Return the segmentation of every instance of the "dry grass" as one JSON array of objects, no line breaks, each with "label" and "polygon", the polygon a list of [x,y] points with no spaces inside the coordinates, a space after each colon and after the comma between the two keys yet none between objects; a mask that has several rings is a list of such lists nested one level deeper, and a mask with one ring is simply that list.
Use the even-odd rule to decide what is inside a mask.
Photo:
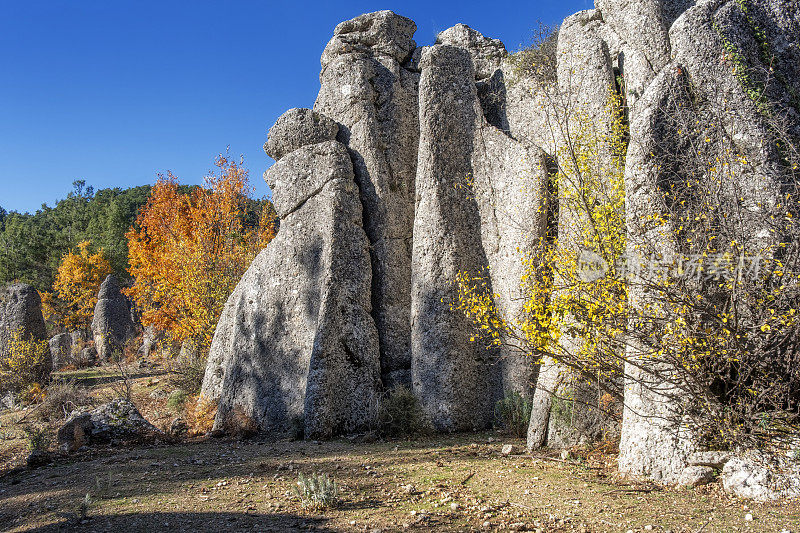
[{"label": "dry grass", "polygon": [[[576,461],[563,462],[551,456],[499,455],[503,444],[512,443],[520,450],[523,440],[505,439],[495,432],[372,443],[234,441],[206,438],[178,444],[121,449],[100,448],[81,455],[59,459],[54,465],[0,477],[0,518],[10,531],[54,531],[66,526],[82,531],[124,531],[189,530],[215,531],[311,529],[329,531],[385,530],[454,531],[521,529],[548,531],[645,531],[651,525],[653,531],[696,532],[800,530],[800,506],[795,502],[760,504],[738,500],[722,493],[717,484],[693,490],[671,489],[632,483],[616,476],[614,457],[597,450],[577,455]],[[305,509],[293,490],[299,475],[318,472],[337,482],[339,504],[324,510]],[[144,415],[158,426],[167,424],[177,415],[166,407],[166,396],[151,398],[151,391],[170,387],[167,376],[135,378],[133,396]],[[90,498],[84,523],[75,518],[88,493]],[[94,394],[107,392],[109,384],[96,384]],[[8,451],[10,441],[0,441],[0,449]],[[744,521],[747,513],[753,514],[754,521]]]}]

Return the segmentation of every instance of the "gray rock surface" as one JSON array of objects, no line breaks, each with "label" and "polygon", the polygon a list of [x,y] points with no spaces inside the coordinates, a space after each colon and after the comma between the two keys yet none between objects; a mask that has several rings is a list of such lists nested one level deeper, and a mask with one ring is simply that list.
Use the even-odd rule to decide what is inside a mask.
[{"label": "gray rock surface", "polygon": [[[796,37],[800,28],[800,8],[797,4],[770,0],[748,3],[751,20],[747,20],[740,4],[733,1],[708,0],[698,2],[681,13],[669,26],[670,59],[647,86],[631,117],[631,139],[626,168],[626,189],[629,256],[650,254],[653,243],[658,243],[654,251],[668,257],[681,250],[676,243],[664,238],[659,227],[645,228],[638,222],[651,215],[660,215],[664,202],[657,185],[663,177],[660,161],[680,151],[692,134],[666,116],[691,100],[704,102],[707,115],[694,117],[699,123],[718,122],[726,131],[734,132],[736,147],[751,163],[738,169],[736,182],[722,181],[722,191],[734,191],[749,202],[752,220],[742,220],[743,234],[751,236],[751,240],[742,244],[752,249],[763,245],[760,235],[770,235],[766,228],[759,229],[758,213],[774,204],[780,196],[780,187],[775,170],[780,157],[765,139],[769,138],[767,126],[760,116],[757,103],[747,94],[730,63],[725,60],[730,49],[737,50],[745,64],[737,67],[750,69],[755,76],[759,68],[759,45],[752,26],[756,25],[775,46],[772,70],[784,79],[798,79],[800,51]],[[686,465],[693,450],[691,433],[679,423],[680,407],[673,391],[654,375],[663,370],[656,361],[653,373],[648,372],[648,364],[629,371],[646,385],[626,384],[623,426],[619,460],[620,469],[628,474],[643,475],[666,482],[674,481]],[[796,129],[800,126],[797,115],[790,107],[777,106],[774,118]],[[769,84],[770,100],[784,102],[792,99],[784,83]],[[645,305],[649,295],[635,285],[629,290],[631,306]]]},{"label": "gray rock surface", "polygon": [[372,269],[372,312],[379,334],[383,377],[389,388],[395,378],[405,382],[411,365],[409,323],[411,246],[414,210],[414,180],[416,172],[418,135],[417,100],[418,73],[403,65],[417,46],[412,39],[416,26],[413,21],[388,11],[363,15],[338,25],[322,56],[321,88],[313,109],[330,117],[342,126],[338,137],[349,149],[363,207],[363,226],[369,239]]},{"label": "gray rock surface", "polygon": [[720,476],[724,490],[740,498],[747,498],[759,501],[766,501],[800,497],[800,463],[782,458],[755,450],[749,450],[730,459],[725,465]]},{"label": "gray rock surface", "polygon": [[508,54],[504,44],[498,40],[485,37],[479,32],[464,24],[458,24],[439,33],[436,38],[436,43],[462,48],[469,52],[473,60],[475,78],[479,80],[490,78],[501,65],[503,60]]},{"label": "gray rock surface", "polygon": [[227,302],[212,342],[202,393],[207,398],[219,401],[215,428],[225,430],[252,424],[264,431],[279,434],[293,433],[298,423],[310,439],[355,431],[371,423],[373,404],[381,380],[377,333],[370,312],[370,269],[367,240],[362,227],[362,213],[348,150],[341,143],[330,141],[300,148],[285,156],[266,173],[281,220],[279,233],[253,262]]},{"label": "gray rock surface", "polygon": [[142,344],[138,351],[138,356],[141,358],[148,358],[154,350],[162,349],[162,344],[166,338],[165,332],[157,329],[152,326],[148,326],[144,328],[142,339]]},{"label": "gray rock surface", "polygon": [[100,287],[91,326],[93,336],[99,357],[103,360],[109,359],[115,351],[120,351],[128,340],[132,339],[137,334],[137,328],[132,319],[130,303],[120,291],[121,287],[115,275],[111,274],[103,281]]},{"label": "gray rock surface", "polygon": [[483,273],[488,263],[480,237],[481,221],[477,203],[466,181],[473,171],[472,158],[476,122],[481,114],[477,99],[472,61],[468,50],[444,45],[435,45],[422,52],[420,90],[420,141],[416,191],[417,198],[413,245],[411,314],[412,318],[412,376],[413,388],[429,421],[439,432],[484,428],[491,423],[494,404],[501,386],[496,363],[497,354],[471,341],[472,326],[461,312],[450,308],[459,295],[453,281],[460,272]]},{"label": "gray rock surface", "polygon": [[84,445],[91,445],[119,441],[138,440],[160,435],[161,431],[147,421],[130,401],[122,398],[117,398],[90,411],[85,410],[73,412],[68,419],[59,429],[57,433],[58,444],[61,449],[68,452],[74,451]]},{"label": "gray rock surface", "polygon": [[68,363],[72,356],[72,348],[73,344],[72,337],[69,333],[63,333],[52,337],[49,341],[49,347],[52,364],[52,368],[56,370]]},{"label": "gray rock surface", "polygon": [[339,129],[338,124],[326,116],[308,109],[294,108],[285,112],[269,130],[268,139],[264,146],[265,153],[277,161],[285,155],[303,146],[336,139]]},{"label": "gray rock surface", "polygon": [[9,349],[9,342],[17,332],[22,339],[39,341],[47,338],[45,324],[42,314],[40,297],[35,287],[22,283],[13,283],[0,288],[0,357],[6,357]]}]

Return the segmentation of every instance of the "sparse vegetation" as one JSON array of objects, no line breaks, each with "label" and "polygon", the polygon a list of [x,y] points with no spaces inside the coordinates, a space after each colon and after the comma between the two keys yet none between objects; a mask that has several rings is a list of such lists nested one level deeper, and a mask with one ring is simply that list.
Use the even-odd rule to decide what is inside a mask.
[{"label": "sparse vegetation", "polygon": [[300,473],[294,489],[296,495],[300,500],[303,507],[318,509],[323,509],[335,506],[338,501],[338,488],[335,480],[326,474],[322,473],[314,473],[309,476]]},{"label": "sparse vegetation", "polygon": [[528,430],[528,426],[531,414],[532,404],[530,400],[524,397],[517,391],[508,394],[501,400],[497,402],[495,410],[496,419],[499,426],[512,435],[521,438],[526,436]]},{"label": "sparse vegetation", "polygon": [[188,399],[188,394],[184,391],[180,389],[175,389],[169,396],[167,402],[167,407],[173,410],[177,411],[182,410],[184,406]]},{"label": "sparse vegetation", "polygon": [[385,434],[392,437],[407,436],[412,436],[424,430],[423,412],[415,395],[406,387],[400,385],[389,391],[385,396],[379,407],[379,422],[381,431]]},{"label": "sparse vegetation", "polygon": [[75,380],[54,380],[47,388],[43,400],[36,410],[36,416],[42,421],[62,420],[68,417],[71,412],[81,407],[87,406],[92,404],[93,400],[86,388],[78,386]]}]

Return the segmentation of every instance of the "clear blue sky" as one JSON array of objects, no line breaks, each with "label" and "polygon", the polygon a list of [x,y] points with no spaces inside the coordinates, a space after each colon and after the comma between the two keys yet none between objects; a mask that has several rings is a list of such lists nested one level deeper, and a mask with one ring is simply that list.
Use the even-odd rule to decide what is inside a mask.
[{"label": "clear blue sky", "polygon": [[34,211],[44,203],[51,205],[69,192],[73,180],[82,179],[96,188],[133,186],[155,182],[156,174],[170,169],[184,183],[199,183],[213,166],[213,157],[230,146],[232,154],[243,155],[258,197],[269,192],[260,175],[272,162],[261,150],[269,126],[289,107],[311,107],[318,91],[319,57],[336,24],[365,12],[388,9],[416,20],[418,45],[432,44],[436,33],[461,21],[502,42],[512,51],[529,40],[538,20],[552,25],[575,11],[592,7],[588,0],[565,0],[561,2],[461,1],[347,2],[260,1],[38,0],[0,0],[0,193],[0,205],[7,210]]}]

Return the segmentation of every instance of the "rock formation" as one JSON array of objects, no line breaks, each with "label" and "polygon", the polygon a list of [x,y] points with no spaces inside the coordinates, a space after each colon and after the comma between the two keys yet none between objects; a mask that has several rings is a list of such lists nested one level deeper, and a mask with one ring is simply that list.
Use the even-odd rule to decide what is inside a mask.
[{"label": "rock formation", "polygon": [[389,11],[382,11],[361,16],[339,24],[322,54],[321,88],[313,109],[340,123],[339,140],[346,145],[351,157],[363,207],[363,226],[369,240],[372,266],[372,312],[379,335],[382,373],[387,384],[409,384],[411,362],[410,339],[410,301],[411,257],[418,136],[418,111],[417,96],[419,75],[413,65],[412,54],[417,46],[412,38],[416,26],[414,22]]},{"label": "rock formation", "polygon": [[[430,425],[442,432],[490,426],[496,401],[512,391],[534,399],[528,446],[569,446],[601,435],[597,387],[584,385],[554,360],[546,359],[540,371],[520,351],[505,346],[489,350],[472,341],[472,325],[455,308],[457,275],[479,276],[502,316],[524,318],[523,257],[547,238],[566,251],[580,246],[581,215],[563,201],[574,193],[566,183],[554,190],[550,176],[568,144],[564,132],[581,122],[593,124],[593,134],[602,136],[611,128],[607,105],[613,95],[623,99],[630,138],[625,164],[627,243],[631,254],[656,234],[638,224],[645,216],[665,214],[658,155],[681,149],[679,134],[664,118],[664,109],[681,104],[678,95],[693,91],[710,104],[758,172],[744,172],[740,185],[754,211],[775,201],[779,187],[773,171],[779,154],[764,142],[767,136],[761,112],[729,64],[731,47],[741,51],[742,61],[760,61],[762,32],[771,44],[778,80],[788,80],[770,98],[787,104],[779,119],[797,134],[800,124],[791,84],[800,78],[800,10],[795,3],[773,0],[704,0],[660,1],[598,0],[596,8],[567,17],[560,29],[552,74],[544,80],[516,68],[502,43],[461,24],[443,31],[431,47],[416,47],[414,22],[388,11],[367,14],[339,24],[322,54],[321,87],[313,109],[294,109],[281,116],[271,130],[264,150],[278,162],[265,173],[282,224],[277,236],[255,260],[228,301],[211,348],[202,393],[219,402],[217,429],[250,422],[265,431],[287,432],[302,424],[305,435],[325,437],[371,427],[379,395],[397,385],[410,385]],[[628,367],[628,374],[640,378],[626,384],[620,462],[622,471],[663,481],[704,480],[708,465],[689,465],[694,446],[690,432],[662,420],[674,410],[663,378],[654,378],[657,360]],[[555,416],[554,393],[572,399],[570,417]],[[557,123],[542,110],[546,101],[566,109],[566,119]],[[634,308],[650,301],[647,291],[631,287],[628,304]],[[565,350],[575,350],[588,340],[570,336],[566,328],[559,341]],[[677,243],[662,239],[657,250],[667,256],[678,251]],[[600,149],[602,159],[618,158],[607,146]],[[626,355],[636,361],[636,346]]]},{"label": "rock formation", "polygon": [[72,349],[73,345],[72,336],[68,333],[62,333],[57,335],[56,335],[49,340],[49,347],[53,369],[55,370],[59,369],[67,363],[72,355]]},{"label": "rock formation", "polygon": [[[377,333],[371,313],[370,289],[371,273],[367,239],[350,154],[344,145],[334,139],[303,146],[304,139],[318,140],[335,135],[335,131],[323,130],[329,119],[308,110],[288,112],[270,132],[269,147],[276,143],[287,147],[286,154],[264,174],[273,191],[273,201],[281,223],[279,234],[254,260],[226,304],[213,341],[202,394],[219,402],[215,426],[221,430],[250,423],[267,432],[290,433],[299,425],[307,437],[318,438],[354,431],[369,425],[380,382],[380,362]],[[283,132],[310,127],[314,124],[321,126],[311,135],[291,141]],[[295,128],[282,129],[286,121],[295,121]]]},{"label": "rock formation", "polygon": [[13,335],[18,334],[21,339],[40,341],[47,338],[45,325],[42,313],[40,296],[35,288],[29,285],[21,283],[13,283],[0,288],[0,358],[8,357],[9,343]]},{"label": "rock formation", "polygon": [[137,328],[132,316],[131,307],[129,301],[121,292],[121,288],[118,279],[112,273],[103,282],[100,287],[92,321],[91,327],[98,355],[103,360],[108,360],[114,352],[122,349],[125,343],[136,335]]}]

